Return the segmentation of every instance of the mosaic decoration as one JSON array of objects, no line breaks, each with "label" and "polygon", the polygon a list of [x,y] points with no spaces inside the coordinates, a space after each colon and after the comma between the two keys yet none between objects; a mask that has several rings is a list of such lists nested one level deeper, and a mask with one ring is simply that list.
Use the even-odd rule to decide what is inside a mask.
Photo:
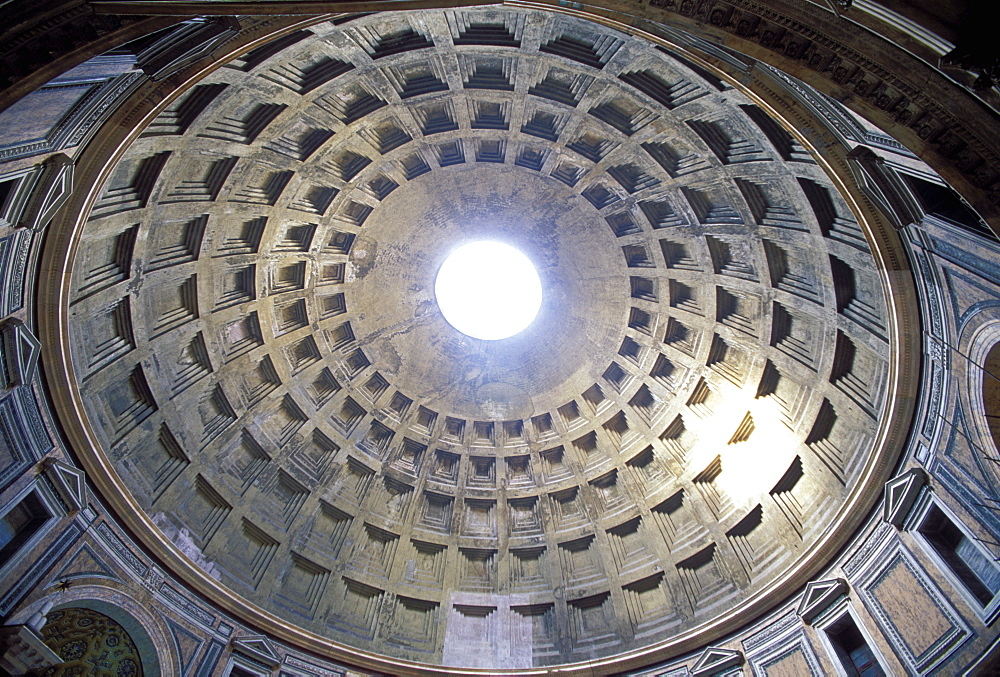
[{"label": "mosaic decoration", "polygon": [[45,643],[62,658],[64,664],[51,668],[43,673],[43,677],[82,677],[86,676],[103,677],[142,677],[143,673],[138,651],[131,637],[121,625],[103,614],[88,609],[71,608],[50,612],[42,632]]}]

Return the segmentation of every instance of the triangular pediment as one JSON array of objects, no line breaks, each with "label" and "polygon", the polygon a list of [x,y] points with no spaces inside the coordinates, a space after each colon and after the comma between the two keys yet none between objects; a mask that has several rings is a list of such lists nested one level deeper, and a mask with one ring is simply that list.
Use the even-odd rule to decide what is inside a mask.
[{"label": "triangular pediment", "polygon": [[901,228],[920,222],[925,214],[912,190],[886,162],[883,158],[864,146],[858,146],[847,155],[849,166],[861,189],[891,221],[894,227]]},{"label": "triangular pediment", "polygon": [[828,580],[812,582],[808,584],[798,607],[797,612],[806,623],[810,623],[834,602],[847,592],[848,584],[844,579],[837,578]]},{"label": "triangular pediment", "polygon": [[708,647],[701,655],[690,670],[691,677],[707,676],[738,665],[742,664],[743,660],[742,654],[738,651],[714,647]]},{"label": "triangular pediment", "polygon": [[6,386],[12,387],[26,384],[30,382],[35,372],[40,351],[40,343],[23,322],[12,318],[5,321],[0,327],[0,336],[2,338],[3,365],[6,375]]},{"label": "triangular pediment", "polygon": [[24,212],[18,225],[36,231],[42,230],[52,219],[55,214],[69,198],[73,187],[73,161],[67,156],[61,153],[48,158],[43,165],[43,170],[38,182],[32,192],[32,196]]},{"label": "triangular pediment", "polygon": [[238,652],[256,661],[272,667],[280,664],[281,658],[274,646],[265,636],[250,636],[233,640],[234,651]]},{"label": "triangular pediment", "polygon": [[50,458],[45,461],[43,466],[45,475],[54,490],[70,512],[82,509],[87,504],[86,493],[85,476],[82,470],[69,465],[55,459]]},{"label": "triangular pediment", "polygon": [[883,519],[897,528],[901,527],[917,499],[923,486],[927,483],[927,475],[921,468],[913,468],[886,482],[884,493],[884,506]]}]

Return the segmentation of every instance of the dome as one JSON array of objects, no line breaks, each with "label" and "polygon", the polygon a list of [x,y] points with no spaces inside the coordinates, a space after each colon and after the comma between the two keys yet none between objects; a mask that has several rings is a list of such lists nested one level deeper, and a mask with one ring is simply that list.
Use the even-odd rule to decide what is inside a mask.
[{"label": "dome", "polygon": [[[898,451],[898,367],[913,355],[894,340],[897,318],[871,231],[837,173],[756,99],[720,78],[678,46],[572,16],[514,7],[377,13],[316,22],[287,32],[185,82],[121,147],[64,249],[62,314],[67,398],[63,421],[117,512],[177,575],[232,614],[283,639],[388,670],[582,668],[585,661],[649,661],[711,642],[786,598],[827,562],[868,511]],[[435,275],[453,248],[482,239],[514,245],[535,264],[544,291],[539,315],[522,333],[494,342],[467,337],[445,321],[434,294]]]}]

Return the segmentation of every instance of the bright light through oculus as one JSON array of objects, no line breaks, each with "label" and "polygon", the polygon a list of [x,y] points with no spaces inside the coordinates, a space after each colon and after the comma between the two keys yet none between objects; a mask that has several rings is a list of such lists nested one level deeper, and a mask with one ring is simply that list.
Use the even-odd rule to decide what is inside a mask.
[{"label": "bright light through oculus", "polygon": [[525,255],[511,246],[499,242],[481,241],[460,246],[449,255],[439,270],[435,284],[435,293],[438,304],[446,320],[460,332],[478,339],[497,340],[513,336],[528,327],[537,315],[542,299],[541,282],[533,265]]}]

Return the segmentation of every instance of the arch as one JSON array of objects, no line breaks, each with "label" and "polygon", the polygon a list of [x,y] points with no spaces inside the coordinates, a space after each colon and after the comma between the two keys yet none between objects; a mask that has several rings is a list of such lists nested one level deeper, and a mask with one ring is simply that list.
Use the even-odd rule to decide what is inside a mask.
[{"label": "arch", "polygon": [[114,619],[107,615],[85,607],[71,606],[49,611],[47,624],[42,629],[42,635],[48,645],[63,659],[63,663],[47,670],[44,674],[48,677],[58,677],[71,674],[90,665],[97,669],[108,670],[121,677],[141,677],[144,673],[139,650],[129,631]]},{"label": "arch", "polygon": [[969,405],[979,446],[984,453],[1000,451],[1000,312],[995,308],[988,308],[972,317],[969,324],[975,328],[968,342],[967,352],[969,363],[967,378]]},{"label": "arch", "polygon": [[107,617],[116,623],[131,639],[135,646],[141,661],[141,674],[150,675],[156,675],[161,674],[161,665],[156,647],[145,627],[133,616],[122,608],[108,602],[97,600],[80,600],[73,603],[73,607],[58,605],[53,608],[57,611],[68,608],[74,608],[87,609]]},{"label": "arch", "polygon": [[[138,602],[118,591],[100,586],[86,585],[72,588],[60,594],[53,607],[55,611],[71,608],[86,609],[106,616],[120,626],[129,635],[139,654],[142,674],[146,676],[168,674],[164,667],[175,664],[176,660],[169,655],[171,644],[168,630]],[[45,601],[40,599],[20,612],[26,618]],[[100,598],[112,596],[116,599],[114,603]]]},{"label": "arch", "polygon": [[983,381],[981,391],[983,403],[983,413],[995,447],[1000,451],[1000,340],[992,346],[987,354],[983,364]]},{"label": "arch", "polygon": [[161,665],[156,647],[145,627],[131,614],[120,607],[108,602],[90,599],[81,599],[68,604],[59,604],[55,606],[49,616],[56,612],[72,609],[82,609],[108,618],[121,628],[123,633],[127,635],[135,647],[141,663],[139,674],[150,675],[156,675],[161,674]]},{"label": "arch", "polygon": [[[962,386],[959,390],[959,402],[967,415],[970,441],[982,459],[1000,452],[1000,369],[1000,309],[994,306],[984,306],[969,317],[949,358],[963,363],[954,371],[961,375]],[[981,464],[986,479],[1000,487],[1000,470],[995,463],[985,463]]]}]

